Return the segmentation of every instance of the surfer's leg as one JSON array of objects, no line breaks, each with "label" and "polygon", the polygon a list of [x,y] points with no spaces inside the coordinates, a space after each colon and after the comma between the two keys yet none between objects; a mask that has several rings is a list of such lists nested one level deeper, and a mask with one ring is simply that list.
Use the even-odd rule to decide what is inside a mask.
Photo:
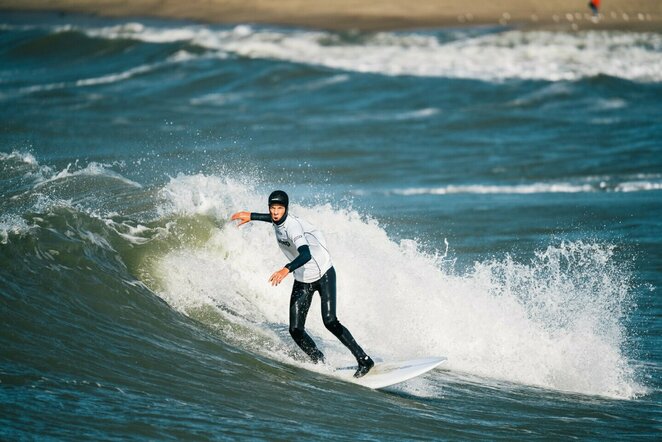
[{"label": "surfer's leg", "polygon": [[290,302],[290,319],[289,332],[296,344],[311,358],[314,363],[323,362],[324,358],[323,354],[316,346],[313,340],[305,331],[305,323],[314,291],[311,289],[310,285],[295,281],[292,292]]},{"label": "surfer's leg", "polygon": [[374,364],[372,360],[357,343],[347,328],[342,325],[338,320],[336,316],[336,275],[333,267],[318,281],[321,300],[322,316],[325,327],[339,339],[351,352],[357,360],[359,367],[355,376],[360,377],[367,373]]}]

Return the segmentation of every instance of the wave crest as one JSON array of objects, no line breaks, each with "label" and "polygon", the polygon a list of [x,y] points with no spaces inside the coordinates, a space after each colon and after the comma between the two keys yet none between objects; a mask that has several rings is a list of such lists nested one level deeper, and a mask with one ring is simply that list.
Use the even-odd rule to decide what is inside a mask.
[{"label": "wave crest", "polygon": [[361,34],[348,38],[335,33],[323,32],[264,29],[241,25],[231,29],[216,29],[204,26],[192,26],[172,28],[153,28],[136,23],[85,31],[90,35],[107,38],[129,38],[156,43],[183,41],[222,53],[233,53],[244,57],[275,59],[357,72],[397,76],[402,75],[474,79],[487,81],[520,80],[572,81],[602,75],[643,82],[662,82],[662,38],[661,34],[606,31],[565,32],[508,30],[492,33],[443,31],[435,33],[402,33],[384,32],[373,34]]},{"label": "wave crest", "polygon": [[[448,356],[450,369],[491,378],[571,392],[629,398],[645,391],[638,383],[628,354],[625,321],[632,304],[630,270],[617,259],[613,245],[581,242],[564,242],[537,252],[530,262],[516,262],[510,257],[476,263],[473,269],[461,275],[449,269],[443,253],[430,254],[422,251],[415,241],[393,242],[379,223],[351,210],[337,209],[329,205],[301,206],[293,203],[290,209],[325,231],[338,274],[338,311],[341,319],[369,352],[390,360],[433,354]],[[268,224],[255,223],[239,228],[225,221],[202,246],[177,248],[158,259],[153,271],[165,300],[190,315],[207,306],[232,323],[242,325],[239,339],[234,328],[226,332],[252,350],[287,360],[296,351],[287,336],[288,286],[270,287],[267,282],[268,274],[283,263]],[[236,183],[215,177],[179,176],[165,187],[166,205],[182,215],[216,214],[225,219],[235,210],[263,207],[263,198],[254,190],[236,191]],[[329,358],[341,362],[350,356],[323,328],[316,299],[307,325]],[[264,335],[273,346],[264,346]]]}]

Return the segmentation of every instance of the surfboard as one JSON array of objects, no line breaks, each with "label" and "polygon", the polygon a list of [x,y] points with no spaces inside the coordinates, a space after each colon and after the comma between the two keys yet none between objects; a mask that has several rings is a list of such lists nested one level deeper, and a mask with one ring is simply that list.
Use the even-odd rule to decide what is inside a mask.
[{"label": "surfboard", "polygon": [[376,362],[374,367],[364,376],[360,378],[354,378],[355,367],[346,367],[337,369],[336,371],[342,379],[373,389],[379,389],[403,382],[421,375],[435,368],[448,359],[444,357],[427,357],[418,359],[396,362]]}]

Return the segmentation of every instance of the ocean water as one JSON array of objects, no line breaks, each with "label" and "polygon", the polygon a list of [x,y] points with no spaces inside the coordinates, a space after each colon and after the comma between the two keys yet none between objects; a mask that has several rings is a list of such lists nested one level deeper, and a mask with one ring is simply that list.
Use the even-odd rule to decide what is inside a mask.
[{"label": "ocean water", "polygon": [[[142,19],[116,20],[70,15],[1,13],[0,28],[0,440],[510,440],[514,439],[659,440],[662,430],[662,300],[662,34],[612,31],[554,32],[492,27],[373,33],[342,33],[251,25],[219,26]],[[426,375],[378,392],[338,380],[331,368],[353,364],[351,356],[323,327],[316,298],[306,325],[327,356],[328,366],[309,365],[287,334],[290,281],[274,289],[266,281],[284,262],[269,225],[258,223],[236,228],[227,218],[237,210],[266,211],[266,195],[276,187],[289,191],[293,211],[324,230],[338,274],[338,316],[370,355],[386,360],[445,355],[448,363]]]}]

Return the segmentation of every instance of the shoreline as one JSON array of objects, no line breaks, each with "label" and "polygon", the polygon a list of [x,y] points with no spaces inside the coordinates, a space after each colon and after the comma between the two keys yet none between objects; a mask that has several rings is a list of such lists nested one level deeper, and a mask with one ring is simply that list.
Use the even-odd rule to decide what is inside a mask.
[{"label": "shoreline", "polygon": [[189,0],[184,4],[178,0],[0,0],[0,11],[74,13],[119,18],[158,18],[220,24],[248,24],[277,25],[340,31],[378,31],[477,26],[509,26],[526,29],[575,30],[613,30],[662,32],[662,2],[651,0],[603,0],[599,16],[592,15],[585,0],[552,0],[545,2],[526,0],[503,0],[495,4],[491,2],[464,3],[456,0],[419,0],[414,3],[403,0],[338,0],[332,3],[318,0]]}]

